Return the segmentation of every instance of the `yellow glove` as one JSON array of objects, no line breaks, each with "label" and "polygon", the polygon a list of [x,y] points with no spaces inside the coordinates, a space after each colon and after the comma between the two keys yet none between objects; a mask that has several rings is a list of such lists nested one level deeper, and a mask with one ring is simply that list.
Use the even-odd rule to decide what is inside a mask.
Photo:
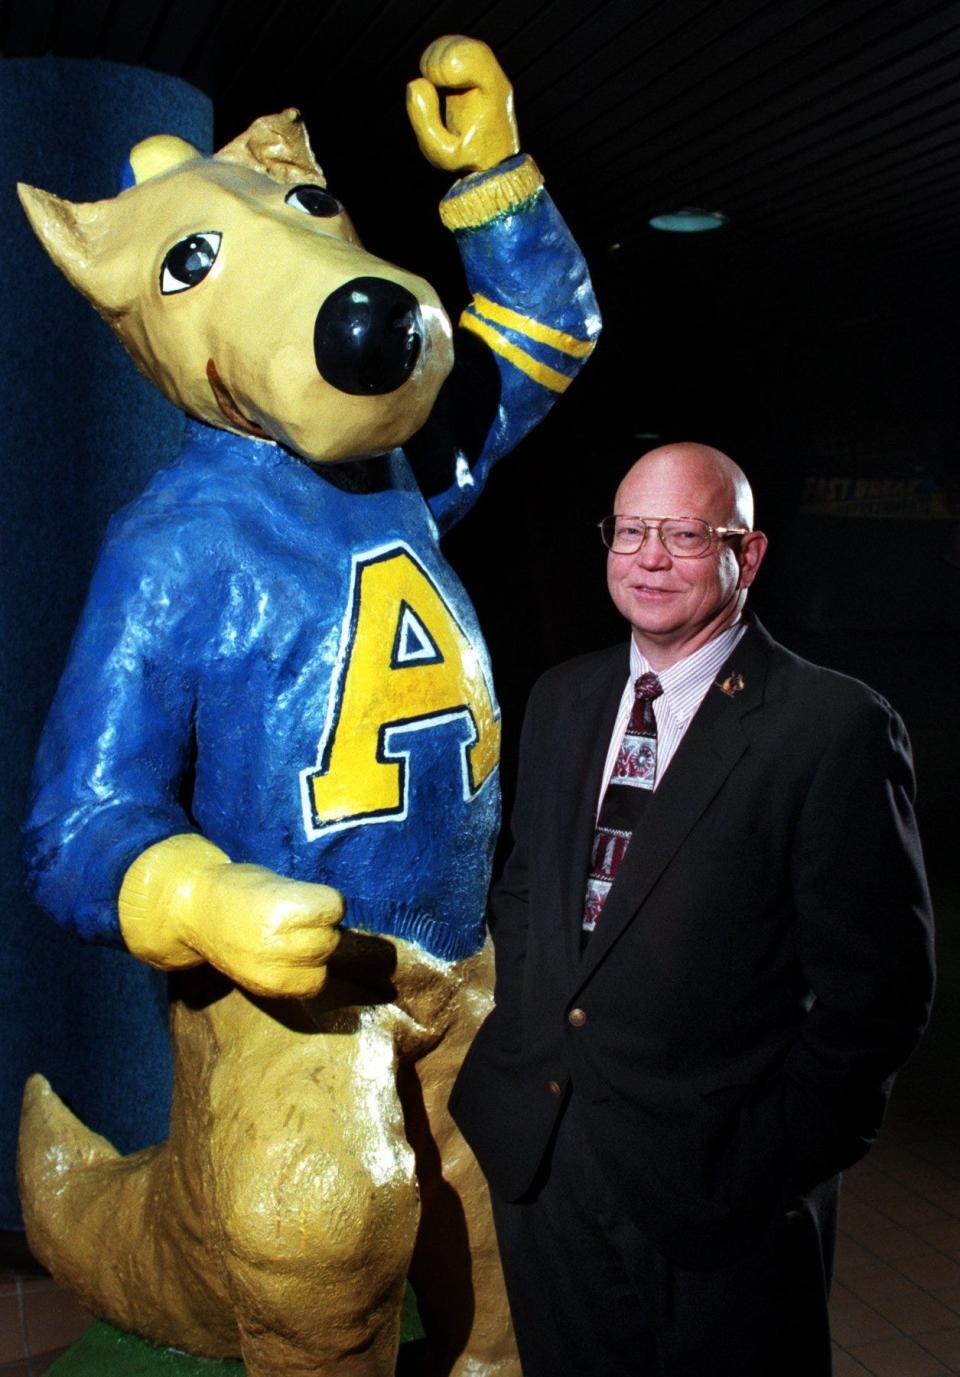
[{"label": "yellow glove", "polygon": [[167,970],[195,966],[205,959],[253,994],[270,997],[309,997],[319,992],[326,980],[326,965],[341,937],[336,927],[345,912],[341,894],[325,885],[285,879],[267,868],[249,864],[233,864],[222,850],[196,834],[172,836],[146,849],[126,871],[118,901],[121,932],[130,951],[149,964]]},{"label": "yellow glove", "polygon": [[[487,44],[461,35],[448,35],[437,40],[424,51],[420,63],[421,76],[407,86],[407,111],[422,153],[432,165],[452,173],[488,170],[519,151],[512,87]],[[441,115],[440,90],[444,92],[444,111]]]}]

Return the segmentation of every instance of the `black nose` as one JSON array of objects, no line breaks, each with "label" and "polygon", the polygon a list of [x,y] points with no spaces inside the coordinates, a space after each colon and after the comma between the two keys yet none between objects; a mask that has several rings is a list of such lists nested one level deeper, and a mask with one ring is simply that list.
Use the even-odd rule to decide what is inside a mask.
[{"label": "black nose", "polygon": [[418,302],[412,294],[395,282],[375,277],[358,277],[337,288],[324,302],[317,315],[314,332],[314,348],[317,367],[322,377],[338,390],[354,395],[376,395],[395,391],[411,375],[422,348],[424,330]]}]

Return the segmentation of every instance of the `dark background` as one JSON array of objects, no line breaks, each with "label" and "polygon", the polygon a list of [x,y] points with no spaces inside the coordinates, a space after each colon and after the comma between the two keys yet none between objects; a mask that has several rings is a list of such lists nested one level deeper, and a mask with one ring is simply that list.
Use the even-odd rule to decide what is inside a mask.
[{"label": "dark background", "polygon": [[[346,203],[370,248],[430,276],[455,312],[464,298],[455,252],[436,223],[435,206],[446,180],[420,160],[403,113],[402,94],[426,42],[443,32],[468,32],[491,43],[515,83],[522,144],[536,156],[591,265],[607,328],[593,362],[550,419],[493,479],[485,503],[449,541],[448,550],[476,600],[492,647],[506,719],[508,761],[525,690],[540,667],[620,634],[606,601],[595,521],[606,512],[624,464],[660,439],[695,438],[731,451],[752,477],[772,550],[754,601],[777,635],[878,684],[920,729],[958,727],[954,693],[960,577],[956,307],[960,290],[954,221],[960,208],[960,5],[922,0],[662,0],[658,1],[508,0],[488,4],[281,0],[257,6],[230,0],[8,0],[0,9],[0,50],[12,57],[50,53],[139,64],[184,78],[212,97],[218,146],[262,113],[296,103],[303,111],[331,187]],[[800,510],[805,481],[816,477],[906,481],[955,516],[813,516]],[[650,213],[692,205],[721,209],[730,223],[712,235],[670,236],[647,227]]]},{"label": "dark background", "polygon": [[[960,5],[922,0],[604,0],[502,0],[487,4],[280,0],[253,6],[243,0],[8,0],[0,6],[0,50],[6,57],[66,56],[128,63],[181,77],[213,98],[218,147],[259,115],[294,104],[302,109],[331,188],[347,205],[368,247],[433,279],[454,315],[464,300],[457,258],[435,215],[447,179],[422,163],[403,113],[403,90],[427,41],[444,32],[466,32],[490,42],[515,84],[522,145],[535,156],[590,262],[606,328],[594,359],[545,424],[493,476],[484,502],[447,541],[447,552],[475,599],[492,651],[505,724],[505,793],[511,795],[515,741],[527,689],[542,667],[624,634],[604,592],[602,549],[595,529],[629,460],[661,440],[698,439],[728,450],[751,475],[771,550],[752,603],[779,640],[880,687],[907,719],[919,758],[921,814],[940,912],[944,979],[934,1039],[948,1056],[960,1055],[960,978],[955,851],[960,722],[956,690],[960,668],[960,494],[957,325],[960,302]],[[648,228],[650,214],[688,205],[720,209],[730,222],[712,235],[672,236]],[[811,511],[816,480],[848,479],[849,505]]]}]

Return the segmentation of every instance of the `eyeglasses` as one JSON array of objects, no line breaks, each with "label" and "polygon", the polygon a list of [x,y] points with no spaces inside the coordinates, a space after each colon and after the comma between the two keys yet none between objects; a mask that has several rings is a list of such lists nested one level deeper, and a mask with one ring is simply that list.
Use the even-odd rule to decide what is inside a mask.
[{"label": "eyeglasses", "polygon": [[715,527],[697,518],[645,518],[619,514],[606,517],[598,524],[604,545],[615,554],[635,554],[640,550],[649,530],[656,530],[666,551],[675,558],[695,558],[707,555],[715,541],[735,539],[749,533],[746,528]]}]

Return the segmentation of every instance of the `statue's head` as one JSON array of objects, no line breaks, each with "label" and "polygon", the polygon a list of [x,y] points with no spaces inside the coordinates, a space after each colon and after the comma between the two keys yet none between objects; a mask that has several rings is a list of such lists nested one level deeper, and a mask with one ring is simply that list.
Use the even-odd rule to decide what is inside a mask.
[{"label": "statue's head", "polygon": [[291,110],[258,121],[210,158],[182,140],[165,135],[144,140],[131,151],[129,186],[113,199],[75,204],[27,185],[18,190],[31,224],[52,259],[115,330],[142,372],[185,412],[211,425],[280,442],[313,462],[382,452],[404,442],[422,425],[453,362],[450,323],[429,283],[366,252],[341,204],[329,193],[297,111]]}]

